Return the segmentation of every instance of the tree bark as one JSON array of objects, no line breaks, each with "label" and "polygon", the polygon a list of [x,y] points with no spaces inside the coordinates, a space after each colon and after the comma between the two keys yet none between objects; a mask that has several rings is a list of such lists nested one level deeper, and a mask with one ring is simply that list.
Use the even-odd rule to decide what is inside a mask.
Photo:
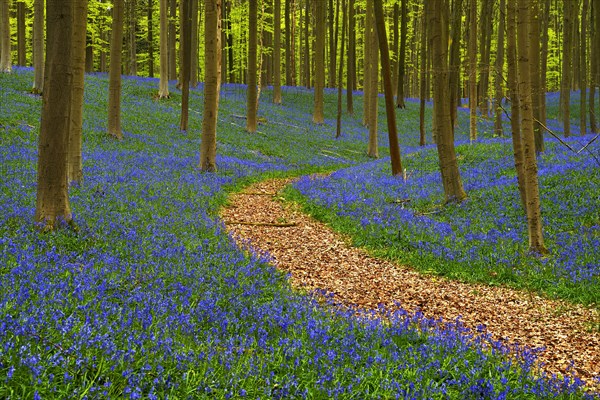
[{"label": "tree bark", "polygon": [[502,115],[503,113],[502,102],[504,98],[503,89],[504,52],[505,22],[505,16],[506,4],[505,0],[500,0],[498,25],[497,40],[497,47],[495,65],[495,79],[494,81],[495,85],[494,108],[495,113],[494,130],[495,135],[502,137],[503,133]]},{"label": "tree bark", "polygon": [[545,126],[547,126],[546,98],[546,94],[548,91],[547,78],[549,33],[548,33],[550,17],[551,0],[545,0],[542,14],[541,29],[540,70],[540,79],[541,85],[540,92],[540,122]]},{"label": "tree bark", "polygon": [[128,51],[129,59],[128,65],[129,75],[133,76],[137,76],[137,49],[136,34],[137,28],[136,21],[137,23],[136,6],[136,0],[128,0],[126,4],[127,8],[128,24],[127,34]]},{"label": "tree bark", "polygon": [[121,79],[122,57],[123,33],[123,0],[114,0],[113,9],[113,16],[111,37],[110,58],[109,87],[108,118],[108,134],[120,141],[123,137],[121,126],[121,107],[120,103],[121,93]]},{"label": "tree bark", "polygon": [[0,73],[9,73],[12,71],[12,67],[10,33],[10,14],[8,0],[0,0]]},{"label": "tree bark", "polygon": [[[419,59],[420,67],[420,82],[419,86],[420,106],[419,120],[420,122],[420,129],[419,142],[420,146],[424,146],[426,142],[425,115],[425,107],[427,92],[426,94],[427,86],[427,71],[426,67],[427,47],[427,16],[424,11],[421,17],[420,60]],[[428,2],[423,5],[425,10],[428,6]]]},{"label": "tree bark", "polygon": [[199,26],[199,0],[192,0],[191,11],[191,41],[190,82],[190,87],[195,89],[198,85],[198,76],[199,64],[198,66],[199,40],[198,34]]},{"label": "tree bark", "polygon": [[336,138],[341,137],[341,133],[342,101],[343,72],[344,62],[345,39],[347,10],[346,9],[346,1],[342,0],[342,21],[341,44],[339,68],[338,83],[337,113],[336,128]]},{"label": "tree bark", "polygon": [[354,81],[355,83],[355,75],[356,71],[355,66],[356,50],[355,17],[354,9],[355,5],[354,0],[349,0],[348,5],[348,44],[347,67],[347,110],[348,114],[353,115],[354,111],[353,102],[353,91],[355,88]]},{"label": "tree bark", "polygon": [[34,220],[43,230],[52,230],[62,222],[70,223],[72,219],[68,191],[68,146],[69,142],[72,89],[73,77],[71,73],[72,61],[73,17],[74,3],[56,0],[47,0],[47,17],[48,23],[45,79],[38,151],[36,207]]},{"label": "tree bark", "polygon": [[530,47],[530,63],[531,84],[532,96],[532,107],[534,123],[534,128],[535,150],[538,154],[544,152],[544,140],[543,135],[544,131],[538,121],[541,121],[541,96],[546,94],[541,92],[542,88],[540,69],[540,41],[539,0],[529,0],[531,9],[530,11],[531,23],[529,35]]},{"label": "tree bark", "polygon": [[72,83],[71,116],[69,140],[68,161],[68,183],[80,184],[83,178],[82,159],[82,130],[83,118],[84,86],[86,51],[87,23],[87,12],[88,0],[80,0],[74,3],[72,53],[72,69],[73,79]]},{"label": "tree bark", "polygon": [[479,80],[477,95],[482,116],[487,119],[489,116],[489,82],[491,46],[493,7],[493,0],[484,0],[482,4],[480,19],[480,28],[478,32],[481,36],[480,49]]},{"label": "tree bark", "polygon": [[273,94],[273,104],[282,104],[281,87],[281,17],[281,0],[274,0],[274,11],[273,15],[274,35],[273,64],[274,75]]},{"label": "tree bark", "polygon": [[168,23],[168,17],[167,13],[168,5],[168,0],[159,0],[160,12],[160,74],[158,98],[169,98],[169,92],[168,83],[169,77],[169,68]]},{"label": "tree bark", "polygon": [[449,83],[450,109],[453,128],[457,125],[457,111],[460,95],[459,91],[460,81],[460,56],[462,23],[462,0],[454,0],[452,10],[451,35],[449,70]]},{"label": "tree bark", "polygon": [[181,84],[182,98],[181,107],[180,130],[183,131],[188,131],[189,107],[189,97],[191,62],[191,49],[192,45],[191,28],[191,2],[196,0],[182,0],[181,31],[181,36],[186,39],[180,41],[182,48],[182,60],[180,68],[181,72]]},{"label": "tree bark", "polygon": [[571,4],[574,1],[565,1],[563,4],[563,51],[561,83],[560,101],[561,115],[563,125],[564,137],[570,137],[570,94],[571,90],[572,46],[572,33],[573,29],[572,25],[572,8]]},{"label": "tree bark", "polygon": [[587,127],[586,108],[587,75],[587,33],[588,27],[587,22],[588,0],[583,0],[581,16],[581,25],[580,48],[580,63],[579,63],[581,70],[579,76],[580,100],[580,133],[582,136],[586,134]]},{"label": "tree bark", "polygon": [[399,149],[397,128],[396,124],[394,99],[389,52],[383,12],[382,0],[374,0],[374,6],[375,26],[377,31],[378,43],[381,54],[382,73],[384,84],[386,111],[390,154],[392,175],[399,176],[403,173]]},{"label": "tree bark", "polygon": [[405,83],[406,70],[405,66],[406,50],[407,22],[407,0],[401,0],[401,4],[400,17],[401,21],[400,26],[400,48],[398,56],[398,71],[397,100],[396,104],[397,108],[405,108],[405,93],[404,89]]},{"label": "tree bark", "polygon": [[246,130],[251,133],[255,133],[257,128],[257,28],[258,22],[257,15],[258,11],[257,6],[257,0],[249,0],[249,35],[248,52],[247,103]]},{"label": "tree bark", "polygon": [[323,67],[325,64],[325,27],[327,7],[327,3],[322,0],[315,0],[315,56],[314,60],[316,68],[315,69],[314,107],[313,118],[313,123],[320,124],[324,124],[324,98],[325,72]]},{"label": "tree bark", "polygon": [[449,17],[443,13],[446,9],[441,2],[434,1],[428,6],[429,12],[428,24],[431,29],[431,36],[429,40],[431,48],[433,76],[433,117],[434,121],[433,125],[436,132],[439,162],[446,203],[460,202],[467,197],[462,184],[455,152],[453,128],[450,110],[450,99],[449,95],[447,31],[445,24]]},{"label": "tree bark", "polygon": [[[329,24],[328,22],[329,40],[329,68],[328,87],[332,88],[336,87],[335,81],[336,65],[336,52],[335,37],[334,26],[335,10],[333,0],[329,0],[328,12],[328,16]],[[337,0],[335,4],[340,4]]]},{"label": "tree bark", "polygon": [[286,86],[292,86],[292,69],[291,67],[292,63],[291,34],[291,20],[290,16],[291,12],[291,8],[290,4],[292,0],[285,0],[284,22],[285,26],[285,57],[286,61],[285,65],[286,73]]},{"label": "tree bark", "polygon": [[477,139],[477,84],[476,80],[477,72],[477,0],[470,0],[469,25],[469,41],[468,46],[469,70],[469,98],[470,120],[470,140],[472,141]]},{"label": "tree bark", "polygon": [[17,14],[17,65],[22,66],[26,66],[26,39],[25,16],[26,12],[24,0],[16,2]]},{"label": "tree bark", "polygon": [[529,250],[539,254],[548,253],[543,240],[537,166],[535,148],[534,127],[532,103],[530,57],[529,31],[532,27],[530,12],[531,5],[530,0],[519,1],[519,8],[517,14],[517,40],[518,62],[520,115],[521,121],[521,135],[523,139],[523,144],[526,191],[527,219],[529,242]]},{"label": "tree bark", "polygon": [[205,70],[204,103],[199,167],[202,171],[213,172],[217,170],[216,159],[216,131],[218,112],[220,81],[220,55],[221,25],[220,16],[221,0],[205,0]]},{"label": "tree bark", "polygon": [[304,37],[305,42],[304,51],[305,83],[306,88],[311,88],[311,56],[309,26],[310,28],[310,0],[306,0],[305,7],[305,19],[304,26],[305,30]]},{"label": "tree bark", "polygon": [[44,4],[44,0],[34,0],[33,43],[33,56],[34,76],[34,80],[32,89],[32,93],[37,94],[42,94],[43,90],[44,74],[44,15],[45,9]]},{"label": "tree bark", "polygon": [[369,131],[369,137],[368,156],[374,158],[378,158],[378,109],[379,57],[377,31],[374,10],[374,4],[375,0],[368,0],[365,25],[366,33],[366,43],[369,49],[367,62],[369,63],[369,82],[366,100],[369,104],[368,108],[367,123]]},{"label": "tree bark", "polygon": [[588,110],[589,108],[590,129],[592,133],[598,133],[600,130],[597,123],[597,116],[595,112],[595,97],[596,87],[600,85],[600,4],[594,0],[591,4],[592,8],[591,16],[593,28],[591,51],[592,51],[591,64],[591,79],[589,95],[589,103]]},{"label": "tree bark", "polygon": [[170,0],[169,5],[168,33],[168,67],[169,71],[168,75],[170,80],[175,80],[178,78],[177,73],[177,61],[176,38],[176,29],[177,7],[177,0]]},{"label": "tree bark", "polygon": [[153,26],[154,26],[153,21],[153,0],[148,0],[147,9],[147,18],[148,22],[147,27],[148,54],[148,73],[149,77],[154,77],[155,74],[154,69],[154,49]]}]

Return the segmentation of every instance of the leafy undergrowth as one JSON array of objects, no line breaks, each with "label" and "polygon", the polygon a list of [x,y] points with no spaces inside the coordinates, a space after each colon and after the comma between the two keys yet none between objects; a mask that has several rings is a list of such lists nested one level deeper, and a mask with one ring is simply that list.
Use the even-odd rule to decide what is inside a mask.
[{"label": "leafy undergrowth", "polygon": [[[534,351],[522,348],[517,359],[506,355],[507,349],[493,343],[484,346],[458,323],[447,323],[396,313],[385,323],[368,315],[353,315],[323,305],[313,297],[291,291],[284,276],[258,256],[240,251],[226,234],[215,213],[226,202],[226,192],[250,180],[268,176],[322,171],[364,162],[364,130],[356,120],[346,120],[347,131],[342,140],[334,141],[332,124],[314,127],[306,110],[312,99],[310,92],[288,88],[289,102],[284,108],[261,103],[261,113],[267,120],[257,136],[245,134],[238,116],[244,112],[242,88],[224,85],[219,120],[218,173],[200,173],[197,168],[203,91],[192,90],[190,131],[184,133],[177,131],[179,95],[174,89],[171,99],[159,102],[152,99],[158,82],[150,79],[124,79],[123,122],[125,141],[112,142],[105,135],[107,84],[105,75],[87,76],[84,130],[84,184],[71,189],[72,206],[79,231],[64,230],[40,235],[34,228],[36,142],[39,126],[40,99],[26,93],[33,78],[30,70],[16,69],[13,74],[0,74],[0,150],[2,183],[0,205],[0,398],[8,398],[288,398],[541,398],[582,398],[579,380],[539,376]],[[363,166],[373,170],[377,163]]]}]

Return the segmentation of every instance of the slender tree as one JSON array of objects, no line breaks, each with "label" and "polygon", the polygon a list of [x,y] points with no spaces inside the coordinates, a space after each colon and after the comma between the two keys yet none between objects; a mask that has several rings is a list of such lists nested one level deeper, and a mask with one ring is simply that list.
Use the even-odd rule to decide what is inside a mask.
[{"label": "slender tree", "polygon": [[25,25],[26,13],[25,2],[21,0],[16,2],[17,16],[17,65],[22,66],[26,66],[26,23]]},{"label": "slender tree", "polygon": [[347,15],[346,6],[346,0],[342,0],[342,22],[341,43],[340,58],[338,76],[338,88],[337,109],[336,132],[336,138],[341,137],[341,133],[342,99],[343,74],[344,60],[345,35],[346,33],[346,19]]},{"label": "slender tree", "polygon": [[355,88],[354,81],[355,83],[355,52],[356,54],[355,16],[354,9],[355,5],[354,0],[348,0],[348,44],[347,67],[347,111],[351,116],[354,112],[353,105],[353,91]]},{"label": "slender tree", "polygon": [[147,9],[147,22],[148,20],[147,29],[148,53],[148,75],[153,78],[155,74],[154,69],[154,39],[153,32],[154,22],[153,18],[154,12],[154,5],[153,0],[148,0]]},{"label": "slender tree", "polygon": [[[329,43],[329,50],[328,87],[332,88],[335,87],[336,59],[337,48],[335,42],[336,33],[334,32],[335,26],[334,22],[335,16],[335,9],[333,0],[329,0],[328,13],[328,23],[327,25],[329,33],[328,35]],[[336,4],[339,5],[339,1],[336,1]]]},{"label": "slender tree", "polygon": [[425,109],[427,94],[427,73],[426,64],[428,39],[427,38],[427,17],[425,10],[428,6],[429,3],[423,3],[423,11],[421,17],[421,31],[419,64],[420,68],[419,92],[420,100],[420,111],[419,115],[420,129],[420,135],[419,142],[420,146],[424,146],[426,142],[425,115]]},{"label": "slender tree", "polygon": [[451,115],[453,127],[457,125],[457,109],[460,97],[459,89],[460,85],[460,55],[461,45],[462,23],[462,0],[454,0],[452,8],[451,37],[449,67],[449,88]]},{"label": "slender tree", "polygon": [[217,170],[216,159],[216,129],[217,123],[220,83],[220,64],[221,58],[219,52],[221,47],[220,43],[221,37],[221,23],[220,19],[221,7],[221,0],[205,0],[205,65],[204,106],[202,126],[202,132],[199,167],[202,171],[213,172]]},{"label": "slender tree", "polygon": [[39,141],[38,146],[37,185],[35,221],[43,230],[52,230],[62,222],[71,223],[72,219],[68,190],[68,153],[70,126],[72,87],[72,51],[74,2],[55,0],[47,0],[47,16],[48,20],[45,80]]},{"label": "slender tree", "polygon": [[540,33],[541,37],[540,39],[541,43],[540,54],[540,81],[541,85],[540,92],[540,122],[545,126],[547,125],[546,106],[546,94],[548,90],[547,80],[548,58],[549,27],[550,17],[551,0],[544,0],[543,5],[543,9],[541,12]]},{"label": "slender tree", "polygon": [[591,13],[590,13],[593,29],[592,29],[591,60],[591,78],[589,94],[589,107],[588,105],[589,112],[590,128],[591,132],[596,133],[600,131],[597,121],[597,117],[595,111],[595,97],[596,87],[600,85],[600,4],[596,1],[592,1],[591,6]]},{"label": "slender tree", "polygon": [[534,130],[535,148],[537,153],[542,153],[544,150],[543,129],[539,122],[541,119],[541,95],[546,96],[542,91],[541,77],[540,70],[540,30],[540,12],[539,0],[530,0],[531,11],[530,9],[531,24],[529,32],[530,50],[530,69],[531,79],[532,101],[532,107],[534,122]]},{"label": "slender tree", "polygon": [[578,1],[563,1],[563,45],[562,64],[560,102],[561,116],[563,123],[564,136],[566,137],[570,136],[570,98],[572,73],[572,53],[573,13],[572,3],[576,3]]},{"label": "slender tree", "polygon": [[41,94],[43,90],[44,74],[44,0],[34,0],[34,10],[33,33],[33,56],[34,76],[34,80],[32,89],[32,93],[37,94]]},{"label": "slender tree", "polygon": [[281,19],[281,0],[274,0],[273,26],[274,34],[273,63],[274,76],[273,89],[273,104],[281,104],[282,100],[281,91]]},{"label": "slender tree", "polygon": [[315,0],[315,53],[314,57],[315,67],[314,107],[313,118],[313,122],[317,124],[324,124],[324,97],[325,75],[325,71],[324,67],[325,63],[325,30],[327,7],[327,3],[322,0]]},{"label": "slender tree", "polygon": [[198,62],[199,54],[199,20],[198,22],[199,14],[199,0],[192,0],[191,11],[191,41],[190,82],[190,87],[195,89],[198,85],[198,74],[199,66]]},{"label": "slender tree", "polygon": [[489,97],[488,93],[489,85],[490,63],[491,53],[491,41],[493,21],[492,22],[494,0],[480,0],[481,4],[481,12],[479,16],[480,20],[478,32],[480,36],[479,69],[478,67],[479,79],[477,90],[477,95],[481,114],[486,120],[489,116]]},{"label": "slender tree", "polygon": [[168,0],[159,0],[160,14],[160,74],[158,98],[169,98],[169,93],[168,81],[169,79],[169,63],[168,40]]},{"label": "slender tree", "polygon": [[379,71],[379,56],[377,30],[374,11],[374,4],[375,0],[367,0],[367,6],[365,26],[365,43],[369,50],[365,62],[369,64],[369,73],[367,77],[369,83],[365,93],[365,102],[368,102],[367,115],[366,119],[369,132],[368,156],[374,158],[378,158],[378,93]]},{"label": "slender tree", "polygon": [[127,8],[127,45],[128,63],[128,67],[129,75],[136,76],[137,74],[137,42],[136,38],[137,32],[137,23],[136,0],[129,0],[124,4]]},{"label": "slender tree", "polygon": [[72,88],[70,132],[69,136],[68,175],[68,182],[77,184],[81,182],[83,178],[82,159],[82,137],[83,115],[84,89],[85,62],[86,58],[87,16],[88,0],[79,0],[74,3],[72,53],[72,71],[73,75]]},{"label": "slender tree", "polygon": [[400,15],[400,47],[398,57],[398,76],[397,97],[396,106],[399,108],[405,108],[405,100],[404,102],[405,95],[404,91],[406,71],[405,70],[406,47],[407,25],[407,0],[401,0]]},{"label": "slender tree", "polygon": [[470,0],[469,17],[468,48],[469,68],[469,98],[470,120],[470,140],[472,141],[477,139],[477,86],[476,80],[477,68],[477,0]]},{"label": "slender tree", "polygon": [[384,84],[385,101],[388,131],[392,175],[397,176],[401,175],[403,171],[401,161],[399,149],[393,90],[393,84],[391,76],[391,70],[389,52],[383,11],[382,0],[374,0],[374,12],[378,41],[378,45],[381,55],[382,72]]},{"label": "slender tree", "polygon": [[291,64],[292,66],[292,54],[291,39],[292,35],[291,32],[292,28],[291,23],[291,9],[292,11],[291,2],[294,0],[285,0],[284,20],[285,26],[285,57],[286,61],[285,65],[286,75],[286,86],[292,86],[293,82]]},{"label": "slender tree", "polygon": [[182,54],[182,62],[180,67],[181,75],[181,84],[182,98],[181,107],[180,130],[183,131],[188,131],[189,107],[189,97],[191,62],[191,49],[192,45],[191,34],[191,27],[192,23],[191,18],[191,3],[198,0],[181,0],[183,5],[182,9],[181,24],[182,29],[181,34],[185,39],[179,42],[183,45]]},{"label": "slender tree", "polygon": [[251,133],[255,133],[257,128],[257,49],[258,11],[257,0],[249,0],[249,14],[248,12],[249,24],[248,53],[247,92],[247,105],[246,126],[246,130]]},{"label": "slender tree", "polygon": [[311,85],[311,59],[310,34],[309,35],[310,27],[310,11],[309,13],[310,5],[310,0],[306,0],[305,4],[304,37],[304,56],[305,78],[305,86],[310,89]]},{"label": "slender tree", "polygon": [[8,0],[0,0],[0,73],[10,73],[12,70],[11,50],[10,33],[10,14]]},{"label": "slender tree", "polygon": [[588,26],[587,24],[588,0],[583,0],[582,6],[581,19],[580,53],[580,67],[581,69],[579,77],[579,86],[581,94],[580,97],[580,134],[585,135],[587,130],[586,105],[587,77],[587,34]]},{"label": "slender tree", "polygon": [[503,114],[502,102],[504,98],[503,89],[503,83],[504,57],[504,38],[506,34],[505,29],[505,16],[506,4],[505,0],[500,0],[498,18],[497,45],[495,64],[495,77],[494,82],[495,86],[494,105],[495,116],[494,127],[494,133],[498,136],[503,136],[502,114]]},{"label": "slender tree", "polygon": [[113,0],[113,14],[111,38],[110,57],[109,88],[108,117],[108,134],[120,141],[123,137],[121,126],[121,79],[122,57],[123,33],[123,15],[124,13],[123,0]]},{"label": "slender tree", "polygon": [[169,80],[173,80],[177,79],[177,63],[176,40],[176,34],[177,28],[176,24],[177,16],[177,0],[169,0],[169,7],[168,30],[168,58]]},{"label": "slender tree", "polygon": [[542,232],[542,222],[540,202],[537,165],[535,148],[534,127],[532,101],[531,83],[529,29],[532,29],[530,11],[531,7],[530,0],[519,1],[519,8],[517,14],[517,43],[520,111],[521,125],[521,134],[523,142],[526,199],[529,246],[530,251],[540,254],[547,254]]}]

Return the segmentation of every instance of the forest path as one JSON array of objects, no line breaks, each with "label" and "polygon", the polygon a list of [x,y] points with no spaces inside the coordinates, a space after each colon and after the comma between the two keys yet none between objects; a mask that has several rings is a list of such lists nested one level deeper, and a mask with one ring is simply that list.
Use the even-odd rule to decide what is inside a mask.
[{"label": "forest path", "polygon": [[493,338],[508,344],[517,343],[521,346],[544,347],[539,357],[546,372],[570,375],[569,368],[573,359],[576,374],[590,385],[600,389],[600,381],[593,382],[593,376],[600,377],[600,314],[597,310],[561,301],[547,299],[527,292],[506,288],[454,281],[436,276],[421,274],[408,267],[372,257],[365,250],[350,246],[346,240],[327,226],[302,213],[298,204],[284,203],[278,194],[293,179],[272,179],[255,184],[230,197],[228,206],[223,210],[221,215],[229,231],[241,247],[248,247],[248,242],[256,251],[269,254],[274,260],[274,266],[290,274],[291,286],[310,290],[320,289],[332,294],[334,300],[352,307],[375,309],[381,304],[390,309],[398,309],[398,304],[408,312],[421,311],[427,318],[441,318],[445,321],[453,321],[460,316],[463,323],[476,333],[483,325]]}]

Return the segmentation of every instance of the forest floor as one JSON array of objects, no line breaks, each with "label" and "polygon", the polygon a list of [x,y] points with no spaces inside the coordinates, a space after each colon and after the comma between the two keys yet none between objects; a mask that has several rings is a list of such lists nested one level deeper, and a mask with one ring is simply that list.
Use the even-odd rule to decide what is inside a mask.
[{"label": "forest floor", "polygon": [[249,248],[271,257],[275,266],[289,274],[291,285],[300,290],[321,292],[342,306],[371,310],[395,310],[402,308],[410,314],[421,312],[424,316],[452,322],[458,319],[475,334],[489,334],[494,341],[499,341],[515,350],[515,354],[536,349],[543,370],[551,374],[569,375],[574,374],[584,380],[595,391],[600,390],[600,382],[592,382],[600,370],[600,333],[592,324],[600,322],[600,313],[598,309],[547,298],[528,292],[503,287],[461,282],[419,273],[407,266],[399,265],[369,255],[365,250],[351,246],[349,240],[334,232],[327,226],[302,213],[299,205],[284,201],[280,192],[292,179],[272,179],[254,184],[231,196],[221,215],[229,231],[241,247]]}]

